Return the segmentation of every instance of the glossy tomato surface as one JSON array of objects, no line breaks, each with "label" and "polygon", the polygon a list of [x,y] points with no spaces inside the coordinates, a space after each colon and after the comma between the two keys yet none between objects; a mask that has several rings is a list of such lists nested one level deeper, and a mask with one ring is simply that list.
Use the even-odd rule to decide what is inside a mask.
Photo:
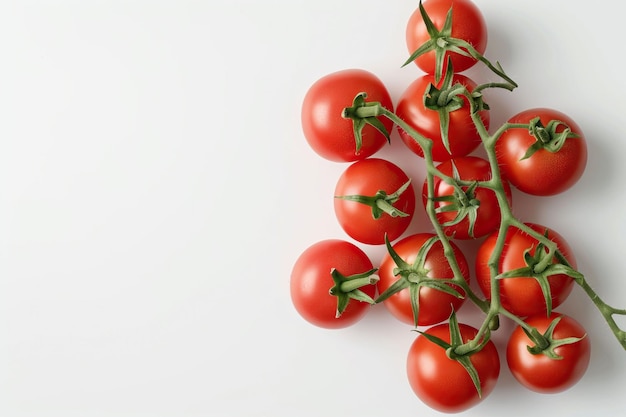
[{"label": "glossy tomato surface", "polygon": [[579,125],[570,117],[562,112],[548,108],[533,108],[519,113],[508,120],[509,123],[526,124],[536,117],[540,117],[541,123],[545,126],[552,120],[557,120],[563,123],[558,126],[555,132],[561,132],[568,126],[571,131],[579,136],[566,139],[562,147],[557,152],[552,152],[546,148],[540,149],[527,158],[523,159],[527,151],[537,140],[526,128],[513,128],[506,130],[496,143],[496,154],[501,170],[513,186],[528,194],[540,196],[549,196],[559,194],[567,190],[578,182],[585,170],[588,156],[586,139]]},{"label": "glossy tomato surface", "polygon": [[[501,213],[498,200],[493,190],[479,186],[468,196],[469,204],[474,206],[476,213],[476,218],[472,230],[470,226],[472,220],[468,214],[458,223],[445,225],[454,221],[458,215],[459,210],[443,211],[437,213],[437,218],[440,224],[444,226],[445,234],[453,238],[465,240],[483,237],[499,228],[501,217]],[[454,177],[456,171],[460,180],[471,181],[484,181],[493,178],[489,161],[472,155],[453,159],[443,162],[437,166],[440,171],[447,176]],[[439,198],[450,196],[454,196],[456,192],[455,187],[446,182],[439,177],[434,177],[434,197]],[[507,181],[503,179],[502,183],[509,205],[512,204],[512,193]],[[428,193],[427,182],[424,181],[422,192],[422,200],[425,207],[428,201]],[[446,201],[435,201],[435,208],[440,210],[453,203]],[[464,185],[463,190],[467,191],[468,187]]]},{"label": "glossy tomato surface", "polygon": [[[378,158],[369,158],[352,163],[341,175],[335,187],[334,209],[336,216],[341,227],[352,238],[362,243],[377,245],[385,243],[385,234],[390,241],[394,241],[404,233],[410,224],[415,211],[416,201],[414,189],[407,174],[397,165],[387,160]],[[397,202],[388,203],[404,215],[394,215],[383,211],[378,218],[374,217],[372,207],[362,202],[339,197],[354,196],[374,197],[382,191],[387,196],[392,195],[408,183],[408,187],[398,196]],[[374,200],[373,205],[378,206]]]},{"label": "glossy tomato surface", "polygon": [[[335,285],[330,272],[335,269],[346,277],[352,275],[364,273],[374,268],[366,253],[356,245],[340,239],[328,239],[316,243],[304,250],[296,261],[292,269],[290,281],[290,292],[293,305],[301,316],[307,321],[319,327],[331,329],[343,328],[354,324],[366,314],[371,304],[351,299],[346,309],[337,319],[337,297],[329,294],[329,290]],[[372,298],[375,294],[375,285],[368,285],[360,289]]]},{"label": "glossy tomato surface", "polygon": [[536,354],[531,354],[527,348],[535,345],[526,334],[520,326],[516,327],[509,338],[506,350],[507,365],[517,381],[525,387],[535,392],[550,394],[562,392],[572,387],[584,376],[589,365],[591,353],[591,343],[583,326],[572,317],[554,312],[549,318],[544,314],[532,316],[525,320],[527,324],[537,329],[539,333],[544,334],[554,319],[560,316],[560,320],[554,329],[553,338],[557,339],[576,338],[581,340],[574,343],[561,345],[553,350],[561,359],[554,359],[542,353]]},{"label": "glossy tomato surface", "polygon": [[[419,293],[419,306],[418,325],[423,326],[436,324],[445,320],[450,316],[452,309],[457,310],[464,304],[466,298],[459,298],[434,288],[421,286]],[[444,253],[442,242],[437,241],[426,254],[423,266],[427,272],[426,276],[430,278],[443,279],[452,279],[455,275]],[[410,289],[406,288],[385,299],[383,303],[390,313],[399,320],[410,325],[414,325],[414,318],[412,306]],[[402,238],[392,246],[395,252],[408,264],[414,263],[422,246],[435,235],[431,233],[419,233]],[[396,264],[388,252],[382,259],[378,273],[380,279],[377,285],[379,295],[396,282],[399,277],[395,274]],[[467,283],[470,279],[469,268],[466,258],[458,246],[451,241],[457,264]],[[452,287],[461,294],[464,294],[462,289],[456,285]]]},{"label": "glossy tomato surface", "polygon": [[[495,388],[500,372],[500,363],[498,351],[493,341],[489,340],[483,349],[472,355],[470,359],[478,374],[480,382],[482,396],[480,396],[470,376],[466,370],[459,362],[449,358],[443,348],[421,335],[415,339],[410,348],[407,361],[407,372],[410,385],[414,392],[425,404],[438,411],[448,413],[456,413],[464,411],[476,405],[487,398]],[[449,343],[451,338],[448,323],[442,323],[427,330],[426,332]],[[469,341],[477,334],[477,330],[469,325],[459,324],[463,342]]]},{"label": "glossy tomato surface", "polygon": [[[342,117],[343,108],[352,106],[355,96],[362,92],[367,93],[367,101],[380,102],[382,106],[391,111],[395,110],[389,92],[381,80],[374,74],[368,71],[360,69],[346,69],[329,74],[316,81],[305,94],[301,111],[301,122],[304,135],[311,148],[322,157],[335,162],[351,162],[369,157],[381,149],[387,142],[385,136],[373,127],[369,125],[365,126],[362,132],[362,148],[357,152],[352,120]],[[389,133],[394,125],[388,118],[379,118]]]},{"label": "glossy tomato surface", "polygon": [[[442,30],[448,12],[452,7],[452,37],[462,39],[470,43],[480,54],[484,54],[487,45],[488,35],[486,23],[482,13],[475,3],[469,0],[423,0],[423,7],[437,29]],[[406,43],[410,55],[430,38],[418,7],[410,17],[406,26]],[[443,63],[451,56],[454,72],[461,72],[471,67],[477,62],[474,58],[454,53],[447,52]],[[430,52],[417,58],[414,62],[424,73],[435,74],[435,57],[434,52]]]},{"label": "glossy tomato surface", "polygon": [[[424,103],[424,96],[430,85],[441,87],[443,80],[436,82],[433,75],[424,75],[416,79],[408,86],[399,99],[396,106],[396,115],[419,133],[433,142],[432,155],[434,161],[444,161],[454,157],[467,155],[477,148],[481,143],[481,138],[474,124],[471,116],[470,105],[465,97],[462,98],[464,105],[460,108],[449,112],[448,140],[449,152],[442,138],[439,111],[427,108]],[[424,153],[421,147],[405,130],[398,128],[403,143],[416,155],[423,157]],[[455,74],[452,79],[452,85],[461,84],[470,92],[476,87],[476,83],[465,75]],[[480,110],[480,117],[485,128],[489,128],[490,119],[489,110]]]},{"label": "glossy tomato surface", "polygon": [[[515,277],[499,279],[500,297],[503,307],[520,318],[547,312],[545,298],[540,286],[536,279],[532,277]],[[527,250],[532,255],[534,255],[539,242],[533,237],[517,228],[510,227],[506,235],[504,247],[498,263],[499,272],[503,273],[527,266],[524,254]],[[476,265],[476,277],[480,288],[487,298],[491,298],[491,278],[488,263],[496,244],[498,233],[494,232],[484,240],[477,252]],[[553,309],[559,306],[567,299],[573,288],[574,280],[566,274],[555,274],[548,278]],[[551,229],[537,224],[525,223],[540,234],[548,233],[548,238],[557,244],[559,250],[575,270],[576,260],[570,247],[563,236]],[[553,258],[553,263],[558,263],[557,259]]]}]

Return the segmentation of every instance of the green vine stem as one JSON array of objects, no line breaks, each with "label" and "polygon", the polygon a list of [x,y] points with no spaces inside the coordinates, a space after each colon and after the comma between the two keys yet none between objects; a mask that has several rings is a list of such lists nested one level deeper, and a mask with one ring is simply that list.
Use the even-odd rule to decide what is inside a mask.
[{"label": "green vine stem", "polygon": [[[373,107],[370,102],[370,106],[357,108],[353,113],[355,117],[378,117],[382,116],[388,118],[414,138],[423,149],[427,169],[426,176],[427,180],[428,196],[434,196],[434,177],[437,176],[450,183],[455,183],[455,179],[444,174],[436,168],[435,163],[432,157],[432,140],[425,137],[391,111],[378,104]],[[476,305],[484,312],[489,311],[489,303],[474,293],[463,277],[463,274],[456,260],[453,247],[444,232],[443,228],[437,220],[433,199],[429,198],[426,203],[426,211],[438,237],[442,243],[445,255],[448,260],[454,276],[452,281],[462,289],[472,301]],[[363,109],[363,115],[359,114],[361,109]]]},{"label": "green vine stem", "polygon": [[[490,189],[494,192],[499,204],[501,215],[501,221],[494,249],[488,263],[491,273],[491,300],[483,299],[474,293],[465,281],[456,260],[450,239],[445,233],[436,216],[434,197],[434,178],[438,177],[447,183],[459,187],[467,186],[471,183],[456,180],[438,170],[432,157],[432,140],[423,136],[391,111],[385,108],[378,103],[368,102],[366,106],[357,106],[344,110],[344,115],[354,118],[386,117],[410,135],[423,149],[426,171],[427,193],[426,212],[438,237],[442,243],[446,257],[454,274],[453,282],[463,289],[472,302],[485,313],[485,317],[474,339],[455,347],[453,352],[459,356],[472,354],[484,347],[484,340],[489,337],[500,315],[508,317],[532,334],[538,334],[520,318],[507,311],[501,304],[498,278],[500,274],[499,261],[504,247],[506,234],[509,228],[514,227],[534,238],[545,247],[547,254],[542,260],[549,263],[555,257],[566,266],[570,266],[559,252],[555,242],[525,224],[515,216],[507,199],[495,150],[495,145],[500,136],[510,128],[529,128],[529,124],[504,123],[491,135],[480,117],[479,111],[484,105],[481,92],[487,88],[504,88],[512,91],[517,84],[506,82],[479,85],[472,94],[462,85],[456,90],[466,97],[471,107],[472,119],[481,138],[491,169],[491,179],[478,182],[478,186]],[[624,349],[626,349],[626,331],[622,330],[614,319],[614,315],[626,315],[626,309],[617,309],[604,302],[592,288],[582,274],[577,271],[572,278],[586,293],[603,316],[609,327]],[[541,335],[537,335],[537,344],[545,343]],[[548,265],[537,265],[538,270]],[[360,93],[361,98],[365,97],[365,93]],[[501,67],[496,73],[500,76]]]},{"label": "green vine stem", "polygon": [[[497,242],[489,263],[492,278],[491,282],[492,290],[491,308],[475,340],[468,342],[468,346],[456,348],[460,351],[477,346],[480,339],[486,330],[486,324],[497,314],[502,313],[512,319],[512,315],[505,310],[500,303],[497,277],[500,273],[498,266],[504,245],[504,237],[509,227],[514,227],[530,235],[547,248],[548,255],[552,254],[559,258],[559,262],[568,267],[572,267],[559,252],[556,244],[544,235],[529,227],[515,217],[505,195],[502,185],[502,180],[495,150],[495,145],[500,136],[507,130],[513,128],[530,128],[529,124],[522,124],[504,123],[493,135],[489,134],[476,110],[476,105],[470,100],[472,108],[472,119],[480,134],[491,167],[492,175],[491,180],[487,181],[482,185],[493,190],[498,198],[502,219]],[[620,328],[614,319],[614,315],[626,315],[626,309],[617,309],[605,303],[593,289],[582,273],[578,272],[573,279],[585,292],[601,313],[620,344],[626,350],[626,332]],[[548,263],[552,258],[552,256],[547,256],[543,258]],[[465,96],[469,99],[470,93],[466,91]],[[537,265],[538,269],[547,265]],[[523,327],[527,327],[524,322]]]}]

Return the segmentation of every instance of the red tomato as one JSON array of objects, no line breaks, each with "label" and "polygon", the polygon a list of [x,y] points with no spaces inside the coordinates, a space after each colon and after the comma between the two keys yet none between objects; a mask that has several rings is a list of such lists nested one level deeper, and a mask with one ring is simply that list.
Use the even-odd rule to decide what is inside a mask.
[{"label": "red tomato", "polygon": [[[390,254],[385,254],[378,270],[379,280],[377,284],[379,294],[383,293],[403,275],[407,276],[412,272],[431,278],[442,279],[452,279],[454,275],[447,259],[444,254],[442,242],[437,240],[427,253],[421,266],[414,271],[406,270],[396,271],[397,266]],[[463,304],[466,298],[460,298],[431,287],[422,286],[419,290],[419,304],[418,325],[422,326],[437,324],[449,318],[453,308],[456,312]],[[383,301],[383,303],[390,313],[399,320],[408,324],[414,325],[410,288],[405,288]],[[413,265],[422,246],[436,235],[429,233],[419,233],[404,238],[393,245],[393,250],[407,263]],[[470,277],[468,264],[460,248],[451,242],[458,265],[465,279],[469,284]],[[452,287],[461,294],[464,294],[462,289],[457,286]]]},{"label": "red tomato", "polygon": [[537,140],[526,128],[513,128],[506,130],[496,143],[496,153],[501,169],[513,186],[528,194],[540,196],[548,196],[561,193],[573,186],[581,177],[585,169],[587,161],[587,149],[586,140],[579,126],[568,116],[556,110],[545,108],[534,108],[522,112],[510,118],[507,122],[527,124],[535,117],[539,117],[545,128],[551,120],[558,120],[566,125],[560,124],[556,129],[557,133],[562,132],[567,126],[580,137],[567,138],[558,151],[553,152],[544,147],[533,153],[530,157],[523,159],[527,151]]},{"label": "red tomato", "polygon": [[[367,124],[362,130],[362,148],[357,153],[352,120],[343,118],[342,113],[343,109],[351,106],[356,95],[362,92],[367,93],[367,102],[380,102],[382,106],[393,112],[392,100],[389,93],[385,86],[379,78],[370,72],[359,69],[348,69],[329,74],[316,81],[309,89],[304,97],[301,114],[302,127],[306,139],[314,151],[326,159],[337,162],[351,162],[369,157],[381,149],[387,142],[385,136],[372,126]],[[379,118],[389,133],[394,125],[389,119],[383,117]]]},{"label": "red tomato", "polygon": [[[547,310],[545,298],[540,286],[536,279],[532,277],[515,277],[499,279],[500,296],[502,306],[512,313],[520,317],[524,317],[542,313],[545,315]],[[516,228],[510,227],[507,233],[503,250],[499,260],[498,266],[500,273],[514,270],[527,266],[524,254],[528,249],[531,255],[535,254],[538,243],[536,239]],[[496,243],[498,232],[496,231],[485,239],[478,250],[475,267],[478,283],[483,293],[487,298],[491,298],[491,277],[488,262]],[[566,300],[573,288],[574,280],[566,274],[556,274],[549,276],[548,281],[551,293],[552,308],[556,308]],[[534,230],[542,234],[547,230],[549,239],[557,244],[559,250],[572,267],[576,269],[576,261],[568,244],[562,236],[553,230],[537,224],[525,223]],[[557,263],[557,259],[553,259],[553,263]]]},{"label": "red tomato", "polygon": [[[448,141],[450,152],[446,148],[442,138],[440,126],[440,117],[438,111],[425,107],[424,100],[424,95],[431,83],[440,89],[443,79],[437,84],[433,75],[424,75],[413,81],[403,93],[396,106],[396,115],[425,137],[433,141],[432,156],[434,161],[444,161],[453,157],[464,156],[472,152],[481,143],[481,139],[472,120],[470,109],[470,105],[465,97],[462,98],[463,106],[456,110],[449,112]],[[425,156],[421,147],[404,129],[398,128],[402,140],[409,149],[420,157]],[[476,87],[476,83],[465,75],[455,74],[452,79],[452,85],[459,83],[465,86],[471,92]],[[480,116],[484,125],[488,130],[490,120],[489,111],[481,110]]]},{"label": "red tomato", "polygon": [[[452,24],[451,37],[464,40],[471,44],[480,54],[484,54],[487,45],[488,33],[485,20],[480,10],[471,0],[427,0],[422,2],[424,9],[437,29],[442,30],[448,12],[452,7]],[[406,42],[410,55],[430,38],[418,7],[409,18],[406,28]],[[453,66],[455,72],[461,72],[471,67],[477,62],[474,58],[454,53],[446,52],[443,62],[447,62],[448,56],[451,58]],[[435,54],[431,51],[419,57],[414,61],[419,68],[430,75],[435,73]]]},{"label": "red tomato", "polygon": [[[481,351],[471,355],[470,359],[478,374],[480,382],[482,396],[479,395],[470,376],[464,367],[457,361],[449,358],[444,349],[421,335],[415,339],[410,348],[407,363],[407,372],[410,385],[414,392],[425,404],[438,411],[449,413],[457,413],[471,408],[487,397],[495,388],[500,372],[500,363],[498,351],[494,343],[490,339]],[[448,323],[443,323],[430,328],[425,332],[449,343],[451,338]],[[467,342],[477,334],[477,330],[469,325],[459,324],[463,341]]]},{"label": "red tomato", "polygon": [[[435,201],[435,208],[440,210],[451,204],[460,204],[455,210],[437,212],[437,219],[443,226],[446,234],[456,239],[463,239],[480,238],[498,229],[502,217],[496,195],[492,190],[477,186],[473,192],[467,187],[463,187],[467,198],[463,197],[466,201],[455,202],[443,201]],[[465,156],[446,161],[437,166],[443,174],[453,177],[455,166],[460,180],[473,181],[489,180],[492,176],[490,164],[487,160],[474,156]],[[434,177],[434,197],[439,198],[455,195],[455,189],[440,178]],[[469,212],[460,222],[446,226],[446,223],[451,222],[458,216],[459,210]],[[502,181],[509,204],[512,202],[511,189],[504,178]],[[422,200],[425,207],[428,199],[427,181],[424,181],[423,187]],[[470,230],[470,213],[474,209],[476,216],[472,234]]]},{"label": "red tomato", "polygon": [[574,343],[566,344],[556,347],[553,351],[562,359],[554,359],[544,354],[533,354],[529,352],[528,346],[533,347],[533,343],[520,326],[516,327],[509,339],[506,351],[507,364],[513,375],[518,382],[530,390],[542,393],[556,393],[564,391],[576,384],[584,375],[589,365],[591,353],[591,344],[583,326],[571,317],[554,312],[549,318],[544,314],[529,317],[525,322],[536,329],[543,335],[554,319],[560,316],[560,320],[555,327],[552,335],[555,340],[570,338],[582,338]]},{"label": "red tomato", "polygon": [[[362,243],[378,245],[385,243],[385,233],[390,241],[396,240],[408,227],[412,219],[415,209],[415,192],[411,183],[398,197],[396,201],[385,201],[385,197],[395,197],[394,194],[410,181],[405,172],[398,166],[386,160],[377,158],[369,158],[353,163],[343,172],[336,185],[335,191],[334,208],[336,216],[343,230],[354,239]],[[380,206],[393,207],[404,215],[394,215],[384,212],[377,213],[380,217],[374,218],[372,206],[367,204],[372,204],[376,212]],[[350,196],[358,196],[369,197],[366,203],[344,198]]]},{"label": "red tomato", "polygon": [[[314,244],[305,250],[296,261],[292,270],[290,284],[290,291],[293,304],[300,315],[309,322],[319,327],[331,329],[343,328],[352,325],[362,318],[369,310],[370,304],[354,300],[350,300],[346,309],[340,316],[336,318],[337,304],[337,297],[329,294],[329,290],[334,286],[334,281],[331,276],[331,270],[335,269],[346,277],[367,272],[373,268],[370,259],[360,248],[349,242],[337,239],[327,239]],[[368,285],[360,289],[372,298],[375,294],[375,285]]]}]

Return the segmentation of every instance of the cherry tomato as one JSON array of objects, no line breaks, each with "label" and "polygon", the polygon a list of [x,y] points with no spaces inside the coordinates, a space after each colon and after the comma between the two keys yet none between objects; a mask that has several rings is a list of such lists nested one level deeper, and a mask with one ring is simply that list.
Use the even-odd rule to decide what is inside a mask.
[{"label": "cherry tomato", "polygon": [[[292,270],[290,284],[290,294],[295,308],[302,317],[309,322],[319,327],[331,329],[343,328],[352,325],[362,318],[369,310],[370,304],[362,301],[350,300],[347,307],[340,316],[336,318],[337,306],[337,298],[328,292],[335,284],[330,272],[335,269],[346,277],[367,272],[373,269],[372,263],[366,254],[357,246],[349,242],[338,239],[328,239],[316,243],[306,249],[295,262]],[[360,289],[372,298],[375,294],[375,285],[368,285]]]},{"label": "cherry tomato", "polygon": [[556,145],[562,139],[551,136],[553,145],[549,144],[535,151],[531,156],[524,158],[527,152],[538,140],[525,128],[511,128],[505,131],[496,144],[496,154],[501,170],[514,187],[528,194],[540,196],[548,196],[561,193],[572,187],[581,177],[585,169],[587,161],[587,149],[586,140],[579,126],[567,115],[557,110],[546,108],[533,108],[519,113],[508,120],[509,123],[527,124],[538,116],[545,129],[552,119],[562,122],[555,126],[555,133],[562,133],[567,127],[579,137],[566,138],[559,150],[550,150],[550,146]]},{"label": "cherry tomato", "polygon": [[[347,69],[328,74],[315,82],[306,93],[303,102],[301,113],[301,121],[305,138],[314,151],[324,158],[336,162],[351,162],[369,157],[381,149],[387,142],[386,137],[371,125],[366,125],[362,131],[362,147],[357,152],[352,120],[341,117],[343,109],[351,106],[356,95],[362,92],[367,93],[367,102],[380,102],[382,106],[391,111],[394,109],[389,92],[381,80],[371,72],[359,69]],[[379,118],[389,133],[394,125],[389,119],[383,117]]]},{"label": "cherry tomato", "polygon": [[516,380],[528,389],[541,393],[556,393],[564,391],[576,384],[584,375],[589,365],[591,353],[591,344],[583,326],[571,317],[558,313],[554,313],[549,317],[543,314],[533,316],[526,319],[527,324],[537,329],[543,335],[556,317],[561,318],[554,328],[552,336],[556,341],[570,338],[581,339],[573,343],[563,344],[555,348],[553,352],[561,358],[554,359],[542,353],[536,354],[529,352],[528,347],[536,346],[520,326],[516,327],[509,338],[506,350],[506,357],[508,366]]},{"label": "cherry tomato", "polygon": [[[438,88],[442,85],[443,79],[436,83],[433,75],[424,75],[413,81],[403,93],[398,101],[396,108],[396,115],[425,137],[433,141],[432,156],[434,161],[444,161],[453,157],[464,156],[472,152],[481,143],[481,139],[471,117],[470,106],[466,98],[462,97],[463,104],[461,108],[449,112],[448,141],[450,151],[445,147],[441,132],[439,111],[425,107],[424,95],[431,84]],[[422,148],[405,130],[398,128],[402,140],[409,149],[420,157],[424,156]],[[476,87],[476,83],[466,76],[459,74],[454,74],[451,85],[460,84],[464,86],[471,92]],[[480,116],[484,125],[488,130],[490,120],[489,111],[481,109]]]},{"label": "cherry tomato", "polygon": [[[401,271],[397,274],[397,265],[389,253],[384,255],[378,271],[379,280],[377,284],[379,294],[381,294],[399,279],[401,274],[407,275],[412,272],[418,276],[436,279],[452,279],[454,274],[444,252],[442,242],[438,241],[431,246],[423,260],[423,264],[412,271]],[[418,325],[423,326],[436,324],[446,320],[450,315],[453,308],[456,312],[463,304],[466,298],[459,298],[452,294],[446,293],[438,289],[422,285],[419,289],[419,304]],[[412,306],[410,289],[407,287],[387,298],[383,303],[390,313],[399,320],[405,323],[414,325],[414,318]],[[407,263],[413,265],[422,247],[435,235],[431,233],[418,233],[404,238],[394,244],[391,248]],[[464,255],[458,246],[451,242],[457,263],[464,278],[469,283],[470,277],[468,264]],[[455,284],[452,288],[463,295],[463,290]]]},{"label": "cherry tomato", "polygon": [[[498,351],[493,341],[489,340],[482,350],[470,356],[470,360],[478,373],[481,389],[480,396],[468,372],[459,362],[448,357],[445,350],[422,335],[415,339],[410,348],[407,361],[407,372],[410,385],[414,392],[425,404],[438,411],[449,413],[456,413],[467,410],[486,398],[495,388],[500,372],[500,363]],[[439,338],[449,343],[451,338],[448,323],[441,323],[427,330],[426,333]],[[471,340],[477,333],[476,329],[463,323],[459,324],[463,343]]]},{"label": "cherry tomato", "polygon": [[[378,158],[368,158],[353,163],[342,173],[336,185],[335,191],[334,208],[336,216],[343,230],[354,239],[362,243],[377,245],[385,243],[385,234],[391,242],[395,240],[408,228],[415,210],[415,192],[406,173],[398,166],[386,160]],[[367,197],[364,201],[360,201],[354,197]],[[402,192],[397,196],[393,195],[400,190]],[[386,208],[387,212],[383,211],[381,207]],[[401,189],[407,184],[407,189]]]},{"label": "cherry tomato", "polygon": [[[478,186],[473,190],[468,187],[462,187],[463,193],[459,193],[453,186],[445,182],[439,177],[434,177],[434,198],[438,199],[457,196],[454,201],[435,201],[435,207],[438,211],[437,218],[447,235],[456,239],[465,239],[480,238],[498,229],[501,218],[500,207],[496,195],[493,190]],[[481,181],[488,180],[492,177],[491,168],[488,161],[482,158],[471,155],[450,160],[440,163],[437,168],[444,174],[454,178],[456,169],[460,180],[471,181]],[[509,205],[512,203],[512,196],[510,187],[504,178],[502,182]],[[424,180],[422,198],[425,207],[428,200],[427,181]],[[464,216],[462,220],[453,224],[459,213]],[[471,218],[476,215],[472,231],[471,224]]]},{"label": "cherry tomato", "polygon": [[[451,37],[464,40],[471,44],[480,54],[484,54],[488,39],[488,32],[484,17],[479,9],[471,0],[427,0],[422,3],[425,10],[435,27],[439,30],[443,28],[448,12],[452,7],[452,22]],[[428,33],[419,9],[418,7],[409,18],[406,28],[406,42],[409,53],[411,54],[431,38]],[[445,52],[444,64],[450,56],[455,72],[461,72],[471,67],[477,62],[474,58],[455,53]],[[431,51],[419,57],[414,61],[419,68],[430,75],[435,73],[435,53]]]},{"label": "cherry tomato", "polygon": [[[524,317],[547,312],[545,297],[537,280],[529,275],[520,277],[504,278],[499,280],[500,296],[502,306],[510,312],[520,317]],[[511,227],[506,234],[504,247],[498,263],[499,273],[511,271],[528,266],[524,255],[527,250],[530,255],[535,255],[539,242],[533,237],[517,228]],[[494,250],[498,233],[497,231],[487,237],[478,249],[475,267],[479,286],[486,297],[491,299],[491,277],[488,262]],[[550,287],[552,308],[556,308],[566,300],[573,288],[574,280],[566,274],[555,274],[548,277],[548,282]],[[537,224],[525,223],[530,227],[541,234],[547,233],[547,238],[556,243],[559,250],[572,267],[576,269],[576,261],[570,247],[562,235],[553,230]],[[558,263],[557,258],[552,258],[552,264]]]}]

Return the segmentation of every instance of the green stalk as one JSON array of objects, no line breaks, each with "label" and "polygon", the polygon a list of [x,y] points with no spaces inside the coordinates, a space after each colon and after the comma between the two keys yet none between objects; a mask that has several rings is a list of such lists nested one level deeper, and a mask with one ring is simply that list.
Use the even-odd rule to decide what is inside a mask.
[{"label": "green stalk", "polygon": [[427,169],[426,176],[428,195],[426,206],[426,211],[438,237],[441,241],[445,255],[453,272],[454,276],[453,280],[455,284],[462,288],[465,293],[472,301],[476,305],[484,312],[488,312],[489,306],[487,302],[475,294],[466,281],[456,259],[453,248],[441,225],[437,221],[433,198],[435,194],[434,189],[434,176],[441,177],[444,181],[451,183],[456,182],[453,178],[446,175],[436,168],[434,160],[432,158],[432,141],[422,135],[392,112],[379,105],[358,108],[356,112],[357,116],[361,117],[361,109],[368,109],[367,114],[386,117],[409,134],[423,148]]},{"label": "green stalk", "polygon": [[589,297],[603,316],[609,327],[623,348],[626,349],[626,331],[622,330],[612,317],[615,315],[626,315],[626,309],[617,309],[605,303],[591,287],[584,278],[576,281]]},{"label": "green stalk", "polygon": [[[471,108],[472,119],[482,141],[491,169],[491,179],[478,182],[478,186],[491,189],[496,196],[500,209],[501,221],[494,249],[488,261],[491,278],[491,296],[489,301],[483,299],[474,293],[466,283],[455,256],[451,242],[437,219],[434,200],[434,178],[438,177],[447,183],[459,187],[472,185],[455,179],[438,170],[432,157],[432,141],[422,135],[393,113],[375,102],[355,109],[355,116],[360,118],[373,117],[386,117],[410,135],[423,149],[426,168],[427,193],[426,212],[438,237],[442,243],[445,255],[454,274],[453,282],[462,288],[471,301],[486,314],[476,336],[471,340],[454,348],[454,354],[459,356],[470,355],[485,346],[485,339],[490,337],[490,332],[499,315],[507,317],[531,333],[533,329],[520,318],[503,308],[500,297],[499,282],[497,278],[499,274],[499,261],[504,248],[506,233],[510,227],[516,228],[532,237],[546,247],[548,251],[545,261],[536,265],[536,269],[540,270],[549,265],[553,256],[560,257],[562,263],[567,266],[567,261],[561,256],[556,244],[546,236],[520,221],[513,213],[505,192],[495,150],[495,144],[504,132],[513,128],[528,128],[529,124],[504,123],[490,135],[481,118],[475,100],[465,87],[461,93],[467,98]],[[614,319],[614,315],[626,315],[626,309],[617,309],[604,302],[591,287],[582,274],[576,272],[580,275],[572,278],[585,292],[603,316],[609,327],[625,350],[626,348],[626,331],[622,330]],[[475,87],[474,92],[494,87],[512,89],[515,85],[504,83],[491,83]]]}]

